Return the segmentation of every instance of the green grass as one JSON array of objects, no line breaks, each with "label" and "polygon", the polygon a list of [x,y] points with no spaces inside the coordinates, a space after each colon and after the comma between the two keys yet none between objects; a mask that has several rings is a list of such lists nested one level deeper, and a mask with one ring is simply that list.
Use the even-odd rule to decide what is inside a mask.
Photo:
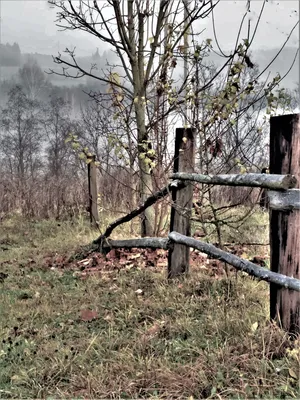
[{"label": "green grass", "polygon": [[[222,234],[222,241],[225,243],[230,243],[233,241],[247,243],[269,243],[269,213],[261,210],[260,208],[256,208],[250,212],[248,207],[241,206],[239,207],[225,209],[218,213],[218,217],[221,221],[220,226]],[[206,240],[210,242],[217,242],[217,237],[215,229],[215,225],[207,222],[204,225],[208,233]],[[193,226],[194,230],[201,229],[201,223],[193,221]]]},{"label": "green grass", "polygon": [[[88,244],[98,234],[82,221],[78,223],[59,223],[53,221],[25,222],[18,219],[3,222],[0,240],[1,245],[8,247],[0,255],[2,278],[0,284],[0,398],[69,398],[84,399],[108,398],[199,399],[300,398],[298,379],[300,356],[296,341],[292,342],[284,332],[268,321],[268,285],[242,276],[227,279],[222,275],[213,278],[200,265],[194,265],[190,276],[182,281],[167,283],[163,268],[141,268],[137,259],[135,268],[125,268],[109,271],[102,269],[100,259],[99,274],[83,279],[79,268],[53,268],[45,258],[50,254],[60,253],[68,258],[82,245]],[[88,309],[94,311],[96,319],[83,321],[81,312]],[[143,294],[135,293],[140,288]]]}]

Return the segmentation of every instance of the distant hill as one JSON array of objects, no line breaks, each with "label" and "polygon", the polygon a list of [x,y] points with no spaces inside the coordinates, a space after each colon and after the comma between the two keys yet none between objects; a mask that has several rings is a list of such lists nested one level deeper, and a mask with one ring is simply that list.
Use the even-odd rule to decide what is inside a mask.
[{"label": "distant hill", "polygon": [[[107,70],[107,60],[112,64],[119,64],[116,54],[111,51],[105,51],[102,55],[97,51],[89,57],[77,57],[78,64],[88,70],[92,64],[97,64],[97,69],[94,73],[99,76],[102,74],[102,70]],[[297,51],[297,47],[285,47],[272,64],[263,75],[265,78],[269,73],[272,78],[278,71],[282,77],[288,71],[292,64]],[[44,70],[53,69],[57,71],[61,71],[60,66],[54,63],[52,55],[38,53],[21,54],[20,64],[21,66],[30,58],[34,59],[41,67]],[[263,70],[275,57],[279,49],[273,48],[256,50],[251,54],[252,62],[258,65],[260,70]],[[281,86],[291,89],[294,89],[299,81],[299,53],[289,74],[284,79]],[[88,80],[67,79],[54,75],[49,75],[48,78],[53,84],[71,86],[77,85],[81,83],[84,83]],[[9,80],[16,77],[18,66],[1,66],[0,81]],[[217,66],[225,61],[214,53],[213,53],[206,59],[214,62]],[[56,57],[57,53],[52,54]]]},{"label": "distant hill", "polygon": [[[297,48],[293,47],[285,46],[278,56],[266,70],[262,76],[265,79],[270,72],[270,78],[274,76],[278,73],[283,77],[287,72],[293,63],[295,56],[297,52]],[[275,57],[279,50],[278,48],[271,48],[269,49],[263,49],[255,50],[251,52],[251,59],[254,64],[258,65],[260,71],[264,70],[268,65]],[[286,77],[282,80],[281,86],[291,89],[294,89],[299,82],[299,51],[298,54],[291,70]],[[217,54],[212,53],[207,59],[212,61],[218,65],[219,64],[224,62],[224,60],[216,55]]]}]

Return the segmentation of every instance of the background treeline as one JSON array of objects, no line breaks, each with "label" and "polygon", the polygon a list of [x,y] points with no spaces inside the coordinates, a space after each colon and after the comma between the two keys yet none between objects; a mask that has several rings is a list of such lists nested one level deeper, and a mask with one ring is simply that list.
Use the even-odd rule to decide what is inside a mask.
[{"label": "background treeline", "polygon": [[[0,117],[0,213],[2,217],[15,212],[31,218],[68,218],[87,213],[88,198],[86,154],[90,152],[96,155],[99,166],[99,209],[105,213],[129,212],[139,202],[137,137],[133,115],[125,111],[121,119],[116,98],[109,90],[109,86],[91,79],[82,84],[70,87],[55,84],[32,56],[16,72],[14,79],[3,81],[1,87],[3,99]],[[268,164],[268,120],[265,114],[267,104],[266,97],[258,101],[246,112],[236,113],[236,123],[232,125],[225,120],[208,127],[203,140],[203,132],[197,132],[196,143],[196,171],[207,173],[225,173],[258,172]],[[197,218],[218,228],[219,220],[224,226],[224,207],[240,204],[252,206],[259,202],[259,191],[242,188],[195,188],[195,213]],[[177,119],[168,121],[167,131],[153,125],[149,158],[153,157],[152,182],[155,190],[165,184],[173,167],[174,133],[178,123]],[[278,89],[276,108],[280,113],[297,108],[297,92]],[[207,90],[198,106],[199,113],[204,120],[208,120],[211,113],[209,105],[214,97],[218,95],[220,85],[217,79]],[[155,207],[157,234],[164,226],[164,220],[169,204],[163,202]],[[201,73],[201,81],[208,81],[217,67],[209,61]],[[238,100],[240,110],[251,101],[250,97]],[[257,74],[257,67],[245,73],[245,79]],[[92,58],[95,63],[100,57],[96,51]],[[239,216],[234,222],[238,224],[243,218]],[[229,218],[228,225],[234,226]],[[201,210],[196,207],[202,203]]]},{"label": "background treeline", "polygon": [[11,46],[9,43],[5,44],[0,44],[0,66],[20,66],[21,62],[21,53],[19,45],[17,43],[13,43]]},{"label": "background treeline", "polygon": [[[2,217],[10,213],[18,212],[27,217],[50,218],[66,218],[86,212],[88,201],[86,178],[87,165],[77,149],[68,141],[70,134],[77,135],[83,145],[97,155],[97,159],[101,161],[99,179],[99,189],[106,187],[101,199],[113,209],[122,207],[123,203],[128,210],[128,195],[123,195],[130,190],[126,181],[130,180],[120,148],[113,139],[111,119],[112,115],[98,104],[89,100],[89,90],[101,89],[100,85],[85,84],[69,87],[53,85],[42,69],[32,58],[18,70],[15,80],[2,82],[2,88],[5,92],[5,101],[1,107],[0,122],[0,212]],[[120,189],[119,180],[124,184]]]}]

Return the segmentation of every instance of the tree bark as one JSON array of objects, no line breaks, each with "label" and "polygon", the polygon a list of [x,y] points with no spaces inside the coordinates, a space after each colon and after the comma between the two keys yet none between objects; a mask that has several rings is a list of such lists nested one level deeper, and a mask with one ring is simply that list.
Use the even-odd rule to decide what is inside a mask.
[{"label": "tree bark", "polygon": [[[137,127],[138,145],[139,184],[140,199],[142,203],[147,199],[152,192],[152,181],[150,165],[147,158],[148,142],[148,136],[146,128],[145,116],[146,112],[145,106],[146,98],[146,89],[144,71],[144,64],[145,60],[144,53],[144,14],[138,12],[138,40],[136,40],[134,5],[134,0],[128,0],[128,29],[130,48],[129,47],[132,72],[134,95],[134,107]],[[150,208],[146,208],[141,215],[141,237],[152,236],[154,228],[154,211]]]},{"label": "tree bark", "polygon": [[[138,132],[138,154],[139,176],[139,185],[140,201],[145,202],[148,197],[153,193],[153,189],[151,171],[149,161],[147,154],[148,136],[146,132],[145,119],[145,110],[143,105],[137,105],[135,109],[136,109],[136,116]],[[141,216],[141,236],[143,237],[152,235],[154,230],[154,211],[150,208],[146,208]],[[139,98],[139,102],[144,101]]]}]

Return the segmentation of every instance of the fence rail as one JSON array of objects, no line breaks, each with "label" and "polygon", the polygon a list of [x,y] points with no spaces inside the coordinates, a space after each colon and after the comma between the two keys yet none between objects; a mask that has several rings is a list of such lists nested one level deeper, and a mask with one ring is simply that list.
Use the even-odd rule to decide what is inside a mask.
[{"label": "fence rail", "polygon": [[239,174],[217,175],[206,175],[194,173],[174,173],[169,178],[186,181],[193,181],[205,184],[223,185],[230,186],[240,186],[257,187],[270,189],[275,190],[284,190],[296,187],[297,183],[297,180],[295,176],[289,174],[285,175],[255,174],[256,173]]},{"label": "fence rail", "polygon": [[[194,129],[176,128],[174,173],[169,177],[174,181],[150,197],[139,207],[127,215],[110,224],[103,235],[93,242],[100,246],[100,250],[106,253],[112,248],[124,247],[129,248],[137,247],[162,248],[168,250],[168,277],[173,278],[188,272],[189,268],[190,247],[195,248],[211,256],[227,263],[240,270],[270,283],[270,317],[280,323],[283,328],[291,333],[300,333],[300,255],[299,247],[300,237],[300,192],[299,188],[300,172],[300,114],[271,117],[270,144],[270,174],[203,175],[194,173]],[[271,270],[260,267],[248,261],[221,250],[210,244],[198,241],[190,237],[192,198],[193,189],[191,181],[214,185],[242,186],[257,187],[267,190],[270,208],[270,230]],[[108,237],[117,226],[139,215],[148,207],[152,205],[159,199],[171,193],[172,197],[170,232],[168,239],[156,238],[150,238],[119,240],[109,240]]]},{"label": "fence rail", "polygon": [[188,248],[192,248],[197,249],[211,257],[227,263],[231,265],[238,270],[245,272],[249,275],[268,282],[271,282],[281,287],[300,292],[300,280],[277,273],[271,271],[266,268],[261,267],[245,259],[240,258],[228,252],[219,249],[211,244],[194,239],[180,234],[176,232],[171,232],[168,236],[168,238],[158,238],[156,237],[128,239],[122,240],[107,240],[103,243],[102,250],[105,254],[106,253],[115,248],[146,248],[172,250],[174,247],[174,243],[182,245]]},{"label": "fence rail", "polygon": [[274,210],[289,211],[296,210],[300,210],[300,190],[298,189],[290,189],[283,192],[269,191],[271,190],[267,191],[267,193],[269,201],[269,205],[270,209]]}]

